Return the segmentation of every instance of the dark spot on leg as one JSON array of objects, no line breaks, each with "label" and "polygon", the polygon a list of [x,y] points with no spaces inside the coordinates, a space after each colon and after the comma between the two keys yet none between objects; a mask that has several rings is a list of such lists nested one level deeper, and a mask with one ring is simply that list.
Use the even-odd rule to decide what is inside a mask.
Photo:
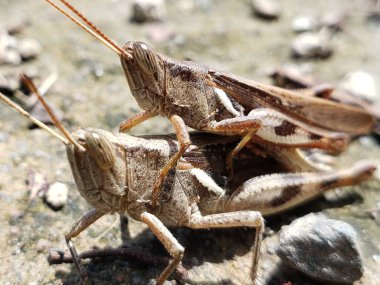
[{"label": "dark spot on leg", "polygon": [[301,192],[301,187],[299,186],[290,186],[288,187],[283,189],[280,195],[272,200],[270,203],[271,208],[272,207],[276,207],[281,206],[295,197]]},{"label": "dark spot on leg", "polygon": [[309,135],[309,138],[312,140],[319,140],[323,137],[321,135],[313,134],[313,133]]},{"label": "dark spot on leg", "polygon": [[332,188],[335,188],[337,184],[339,179],[336,177],[332,177],[328,179],[327,180],[322,182],[321,184],[321,188],[325,190]]},{"label": "dark spot on leg", "polygon": [[296,131],[297,126],[285,120],[284,120],[281,125],[274,128],[275,132],[276,135],[281,136],[288,136],[294,134],[295,134],[295,129]]}]

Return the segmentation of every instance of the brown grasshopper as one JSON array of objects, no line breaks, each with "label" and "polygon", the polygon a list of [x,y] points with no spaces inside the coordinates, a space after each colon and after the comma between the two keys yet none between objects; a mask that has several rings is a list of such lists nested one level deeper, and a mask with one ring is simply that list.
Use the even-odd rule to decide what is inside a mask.
[{"label": "brown grasshopper", "polygon": [[362,109],[321,99],[300,95],[299,93],[259,83],[227,73],[216,71],[205,66],[191,61],[178,61],[156,52],[144,42],[127,42],[122,48],[116,44],[70,4],[63,0],[58,0],[63,4],[81,20],[78,20],[50,0],[46,0],[82,28],[110,48],[118,55],[132,94],[143,111],[125,120],[120,126],[120,131],[124,132],[146,120],[158,115],[167,117],[173,126],[180,146],[178,150],[163,168],[155,183],[152,199],[152,205],[157,205],[161,185],[166,175],[184,153],[191,143],[187,127],[202,131],[226,135],[239,135],[244,137],[227,158],[227,164],[230,168],[233,158],[246,144],[252,140],[289,148],[318,148],[330,150],[342,150],[348,141],[347,134],[359,134],[369,132],[373,122],[372,116]]},{"label": "brown grasshopper", "polygon": [[[103,215],[118,213],[122,215],[127,214],[131,217],[146,224],[158,238],[173,258],[157,279],[156,284],[163,284],[180,262],[184,254],[184,249],[166,227],[183,226],[195,229],[235,227],[252,227],[256,229],[252,257],[251,279],[255,282],[257,278],[256,274],[264,223],[262,215],[272,215],[296,206],[315,197],[332,188],[356,184],[369,179],[376,168],[372,164],[363,162],[342,170],[323,172],[280,173],[244,178],[237,173],[238,179],[230,186],[222,182],[218,184],[215,177],[225,178],[227,174],[225,164],[226,157],[233,147],[226,143],[236,144],[236,138],[202,134],[191,137],[193,141],[176,166],[166,177],[159,197],[161,202],[159,207],[152,207],[150,201],[154,187],[154,178],[170,160],[173,153],[177,152],[181,145],[174,137],[169,135],[144,137],[136,137],[121,133],[111,133],[100,129],[88,128],[81,129],[70,134],[55,117],[31,81],[24,77],[24,81],[37,96],[50,115],[63,137],[33,117],[23,109],[0,93],[0,98],[12,107],[63,142],[66,146],[68,159],[79,193],[93,208],[79,219],[64,236],[83,282],[87,281],[87,274],[82,265],[72,240]],[[252,153],[248,152],[248,163],[252,157]],[[234,158],[240,164],[240,155]]]}]

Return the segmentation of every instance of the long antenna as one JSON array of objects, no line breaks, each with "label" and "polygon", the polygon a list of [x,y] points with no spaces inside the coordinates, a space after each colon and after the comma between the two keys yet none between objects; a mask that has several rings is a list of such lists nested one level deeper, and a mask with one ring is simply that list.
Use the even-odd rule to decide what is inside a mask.
[{"label": "long antenna", "polygon": [[40,95],[38,90],[31,79],[26,75],[21,73],[20,77],[22,81],[29,90],[36,95],[38,99],[44,107],[47,112],[52,120],[54,124],[62,133],[67,139],[68,141],[74,145],[81,151],[85,151],[85,148],[76,141],[66,129],[54,113],[41,95]]},{"label": "long antenna", "polygon": [[3,94],[0,91],[0,99],[4,101],[6,103],[11,107],[17,111],[22,115],[26,117],[32,121],[35,124],[63,142],[65,145],[69,145],[69,141],[60,135],[52,129],[33,116],[21,107],[8,98]]},{"label": "long antenna", "polygon": [[88,33],[97,39],[102,43],[114,51],[119,56],[123,54],[130,57],[131,54],[124,50],[113,41],[107,36],[95,25],[92,22],[65,0],[58,0],[62,3],[68,8],[83,21],[86,25],[76,19],[56,4],[51,0],[45,0],[55,8],[80,27]]}]

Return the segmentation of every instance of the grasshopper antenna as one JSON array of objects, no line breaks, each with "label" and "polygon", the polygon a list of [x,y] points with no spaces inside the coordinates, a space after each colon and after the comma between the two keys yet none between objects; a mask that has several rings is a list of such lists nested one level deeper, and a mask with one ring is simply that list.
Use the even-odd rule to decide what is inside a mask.
[{"label": "grasshopper antenna", "polygon": [[22,115],[26,117],[39,127],[43,129],[61,141],[66,145],[69,145],[69,141],[60,135],[52,129],[34,117],[29,113],[21,107],[8,98],[3,94],[0,91],[0,99],[2,100],[11,107],[17,111]]},{"label": "grasshopper antenna", "polygon": [[84,30],[100,41],[102,43],[111,49],[120,56],[123,54],[130,57],[132,55],[125,51],[107,36],[96,26],[88,19],[70,4],[64,0],[58,0],[62,3],[71,11],[81,19],[85,24],[76,19],[56,4],[51,0],[46,0],[47,2]]},{"label": "grasshopper antenna", "polygon": [[[66,144],[68,146],[68,142],[74,145],[81,151],[85,151],[85,148],[76,141],[66,129],[43,98],[40,94],[38,90],[31,79],[26,75],[21,73],[20,77],[22,81],[29,90],[37,96],[37,98],[41,103],[49,115],[52,120],[54,124],[62,133],[66,138],[67,139]],[[43,124],[42,122],[39,123]],[[29,115],[31,118],[30,114]]]}]

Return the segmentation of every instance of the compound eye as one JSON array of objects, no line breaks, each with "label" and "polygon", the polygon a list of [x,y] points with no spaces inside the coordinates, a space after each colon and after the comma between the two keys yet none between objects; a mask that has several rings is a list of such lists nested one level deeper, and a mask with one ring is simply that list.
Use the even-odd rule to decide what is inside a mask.
[{"label": "compound eye", "polygon": [[153,74],[159,71],[160,67],[159,66],[159,61],[155,51],[146,44],[142,42],[135,42],[134,45],[133,57],[137,62],[140,67],[145,73],[149,74]]},{"label": "compound eye", "polygon": [[86,132],[85,137],[86,147],[89,152],[91,156],[95,161],[98,167],[104,170],[109,169],[113,167],[115,163],[115,159],[116,155],[115,150],[111,142],[107,138],[102,135],[98,133],[93,131]]}]

